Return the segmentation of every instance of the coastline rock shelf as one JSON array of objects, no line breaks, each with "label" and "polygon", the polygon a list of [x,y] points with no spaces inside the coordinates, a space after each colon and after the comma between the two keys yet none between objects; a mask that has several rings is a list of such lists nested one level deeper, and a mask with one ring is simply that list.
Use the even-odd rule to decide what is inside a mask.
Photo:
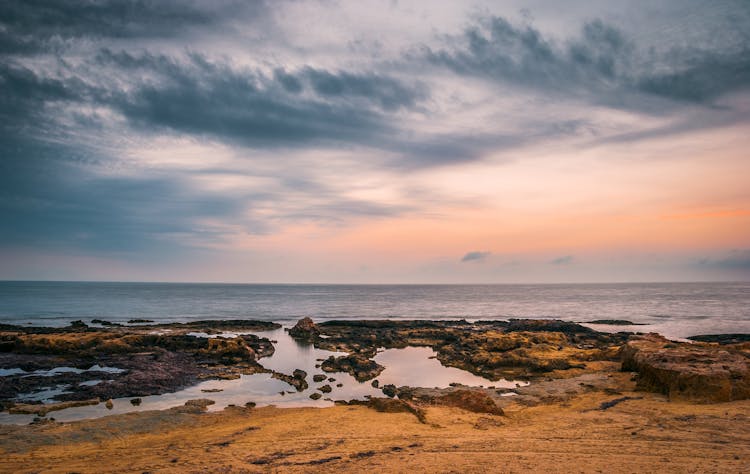
[{"label": "coastline rock shelf", "polygon": [[[273,354],[274,348],[270,340],[250,334],[240,334],[233,338],[207,338],[188,335],[188,331],[199,329],[207,332],[260,330],[278,328],[278,324],[258,321],[209,321],[185,324],[91,327],[78,321],[65,328],[39,328],[2,325],[0,329],[0,369],[15,369],[12,374],[0,378],[0,405],[7,408],[14,405],[19,394],[29,393],[51,386],[66,386],[71,388],[53,396],[57,401],[74,401],[155,395],[174,391],[210,378],[223,379],[235,378],[243,374],[269,372],[256,362],[260,358]],[[36,371],[50,371],[41,376]],[[105,378],[108,383],[94,383]],[[100,367],[113,367],[117,370],[108,370]],[[29,400],[38,403],[44,400]],[[70,370],[57,370],[62,367]]]},{"label": "coastline rock shelf", "polygon": [[[310,344],[318,350],[337,353],[320,359],[310,377],[313,383],[334,382],[333,373],[348,373],[357,381],[398,400],[426,404],[456,406],[492,414],[510,399],[527,405],[566,400],[571,394],[590,389],[603,390],[616,371],[634,371],[638,389],[666,394],[670,399],[697,402],[720,402],[750,398],[750,342],[747,335],[697,336],[694,343],[672,342],[654,334],[603,333],[579,324],[555,320],[465,321],[384,320],[362,321],[330,321],[318,324],[306,317],[289,330],[289,335],[303,345]],[[28,412],[47,412],[42,404],[91,401],[164,394],[195,385],[208,379],[229,380],[263,372],[294,387],[299,392],[314,390],[335,396],[340,384],[309,386],[307,371],[284,368],[285,373],[263,367],[261,359],[274,354],[276,342],[250,332],[281,329],[279,324],[259,321],[231,320],[165,324],[101,325],[93,327],[79,320],[64,328],[41,328],[0,325],[0,409]],[[374,381],[386,369],[375,360],[382,350],[429,347],[443,366],[461,369],[490,381],[531,381],[531,385],[507,388],[455,387],[446,388],[399,386]]]},{"label": "coastline rock shelf", "polygon": [[700,402],[725,402],[750,398],[750,342],[723,345],[723,347],[705,344],[676,344],[656,334],[650,334],[631,339],[622,349],[622,369],[637,372],[637,387],[643,390],[659,392],[665,394],[672,400],[686,400]]},{"label": "coastline rock shelf", "polygon": [[574,323],[551,320],[484,321],[473,324],[463,321],[397,321],[383,320],[361,321],[329,321],[317,325],[306,319],[289,331],[292,337],[313,343],[318,348],[334,351],[347,352],[349,356],[326,360],[321,368],[328,371],[342,370],[353,374],[361,381],[374,379],[379,373],[378,368],[367,363],[379,349],[403,348],[413,346],[424,346],[432,348],[443,365],[462,369],[491,380],[527,380],[542,375],[552,375],[573,369],[585,370],[588,362],[618,360],[620,348],[630,333],[604,334]]}]

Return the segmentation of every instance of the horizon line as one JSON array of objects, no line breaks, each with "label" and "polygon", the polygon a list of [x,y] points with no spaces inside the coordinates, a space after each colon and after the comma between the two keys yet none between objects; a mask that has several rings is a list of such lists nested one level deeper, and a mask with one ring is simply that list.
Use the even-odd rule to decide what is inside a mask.
[{"label": "horizon line", "polygon": [[640,281],[636,280],[626,281],[601,281],[597,282],[587,281],[553,282],[492,282],[470,283],[442,282],[411,282],[407,283],[401,282],[386,282],[370,283],[356,282],[352,283],[330,282],[237,282],[215,281],[186,281],[142,280],[60,280],[26,279],[15,280],[11,279],[0,279],[0,283],[89,283],[112,284],[135,284],[194,285],[232,285],[241,286],[245,285],[270,286],[514,286],[537,285],[611,285],[634,284],[689,284],[708,283],[713,284],[750,283],[750,280],[668,280]]}]

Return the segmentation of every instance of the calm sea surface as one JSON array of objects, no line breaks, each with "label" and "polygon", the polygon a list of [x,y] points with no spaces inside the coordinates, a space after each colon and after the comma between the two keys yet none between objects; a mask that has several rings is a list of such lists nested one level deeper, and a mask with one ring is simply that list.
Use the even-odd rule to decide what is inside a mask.
[{"label": "calm sea surface", "polygon": [[140,318],[162,322],[204,319],[251,319],[270,320],[287,324],[308,315],[317,321],[331,319],[464,319],[553,318],[583,322],[598,319],[623,319],[650,325],[631,328],[640,331],[655,331],[671,337],[713,333],[750,332],[750,283],[573,284],[569,285],[285,285],[52,282],[0,282],[0,323],[60,326],[77,319],[87,321],[96,318],[117,322]]}]

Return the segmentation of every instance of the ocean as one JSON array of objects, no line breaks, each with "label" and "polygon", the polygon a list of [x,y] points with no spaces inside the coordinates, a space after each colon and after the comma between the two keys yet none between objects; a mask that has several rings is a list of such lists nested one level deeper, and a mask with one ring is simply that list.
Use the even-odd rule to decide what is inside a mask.
[{"label": "ocean", "polygon": [[307,315],[319,321],[334,319],[453,319],[482,320],[520,318],[553,318],[581,322],[603,319],[623,319],[648,325],[612,328],[645,332],[658,332],[669,337],[682,338],[699,334],[750,333],[750,283],[647,283],[516,285],[304,285],[62,282],[6,282],[0,282],[0,323],[46,326],[64,326],[77,319],[89,322],[92,318],[122,323],[132,319],[147,319],[159,322],[175,322],[208,319],[257,319],[290,324]]},{"label": "ocean", "polygon": [[288,325],[305,316],[321,321],[335,319],[448,319],[491,320],[515,318],[552,318],[580,322],[602,319],[622,319],[647,325],[641,326],[596,327],[603,330],[631,330],[643,332],[658,332],[668,337],[681,338],[699,334],[750,333],[750,283],[657,283],[503,285],[300,285],[64,282],[7,282],[0,282],[0,323],[46,326],[62,326],[79,319],[88,322],[93,318],[123,323],[131,319],[147,319],[159,322],[180,322],[205,319],[254,319],[275,321]]}]

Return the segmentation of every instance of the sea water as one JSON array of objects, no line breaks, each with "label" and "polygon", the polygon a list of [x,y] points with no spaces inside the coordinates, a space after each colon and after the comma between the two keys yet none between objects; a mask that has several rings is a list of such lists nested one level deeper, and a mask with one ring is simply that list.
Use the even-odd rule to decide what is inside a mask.
[{"label": "sea water", "polygon": [[336,319],[434,319],[505,320],[511,318],[552,318],[581,322],[603,319],[623,319],[649,326],[608,328],[625,330],[654,331],[674,339],[703,334],[750,332],[750,283],[647,283],[601,284],[493,285],[294,285],[62,282],[0,282],[0,323],[46,326],[62,326],[79,319],[90,322],[91,318],[123,323],[131,319],[147,319],[159,322],[179,322],[208,319],[256,319],[290,324],[306,315],[318,321]]}]

